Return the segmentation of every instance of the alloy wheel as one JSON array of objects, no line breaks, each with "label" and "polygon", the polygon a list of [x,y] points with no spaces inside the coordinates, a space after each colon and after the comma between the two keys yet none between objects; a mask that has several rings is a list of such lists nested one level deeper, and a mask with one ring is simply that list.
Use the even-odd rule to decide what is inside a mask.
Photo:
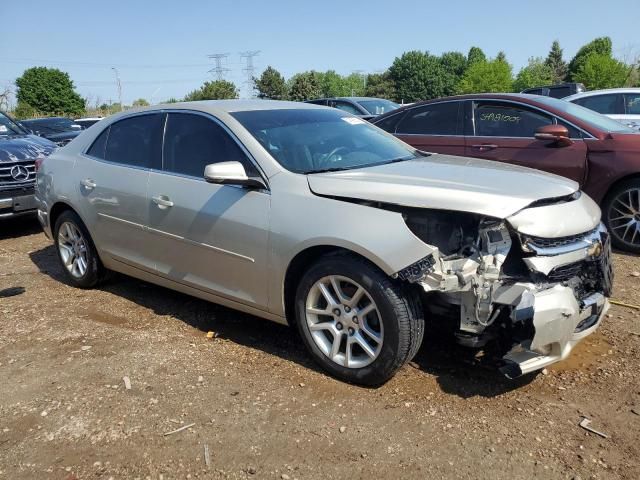
[{"label": "alloy wheel", "polygon": [[319,279],[310,289],[305,303],[306,324],[317,347],[336,364],[349,368],[361,368],[373,362],[379,356],[383,342],[383,324],[378,307],[366,289],[351,279],[343,276],[331,275]]},{"label": "alloy wheel", "polygon": [[71,275],[75,278],[80,278],[84,276],[87,270],[88,265],[87,252],[87,243],[82,233],[77,226],[70,222],[64,222],[60,227],[58,233],[58,245],[59,253],[63,263]]},{"label": "alloy wheel", "polygon": [[635,247],[640,246],[640,189],[636,188],[631,188],[618,194],[612,202],[608,214],[610,232],[617,237],[621,242]]}]

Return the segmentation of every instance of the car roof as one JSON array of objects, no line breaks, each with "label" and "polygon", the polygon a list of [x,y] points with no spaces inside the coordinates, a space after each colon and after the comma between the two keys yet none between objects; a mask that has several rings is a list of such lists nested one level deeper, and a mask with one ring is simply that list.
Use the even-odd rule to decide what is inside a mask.
[{"label": "car roof", "polygon": [[42,118],[20,120],[22,121],[20,122],[39,122],[55,120],[72,120],[66,117],[40,117]]},{"label": "car roof", "polygon": [[620,93],[640,93],[640,88],[635,88],[629,87],[627,88],[615,88],[589,91],[577,93],[570,96],[564,97],[563,100],[569,101],[574,99],[592,96],[605,94]]}]

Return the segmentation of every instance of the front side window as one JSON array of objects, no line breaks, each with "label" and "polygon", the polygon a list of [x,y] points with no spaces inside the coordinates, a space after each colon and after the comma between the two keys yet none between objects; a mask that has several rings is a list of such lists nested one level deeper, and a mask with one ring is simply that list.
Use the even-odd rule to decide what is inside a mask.
[{"label": "front side window", "polygon": [[358,101],[359,105],[373,115],[380,115],[401,108],[398,104],[385,99],[373,99],[371,100],[362,100]]},{"label": "front side window", "polygon": [[160,164],[161,150],[162,114],[146,114],[123,119],[111,125],[105,151],[106,160],[131,166],[147,168]]},{"label": "front side window", "polygon": [[624,94],[624,98],[625,104],[626,114],[631,115],[640,115],[640,93],[632,93],[628,94]]},{"label": "front side window", "polygon": [[516,104],[493,102],[478,102],[475,106],[474,112],[475,132],[475,136],[500,137],[528,137],[533,138],[537,129],[542,126],[552,124],[553,120],[550,116]]},{"label": "front side window", "polygon": [[458,115],[460,102],[445,102],[412,109],[407,113],[396,129],[396,133],[403,134],[440,135],[457,135]]},{"label": "front side window", "polygon": [[412,159],[421,155],[413,148],[360,118],[349,116],[335,109],[285,109],[235,112],[231,114],[248,131],[252,134],[280,165],[289,170],[298,173],[313,173],[354,169]]},{"label": "front side window", "polygon": [[[168,113],[163,152],[163,170],[175,173],[202,178],[206,166],[210,164],[229,161],[238,161],[244,164],[246,170],[252,166],[239,146],[221,126],[212,120],[200,115],[185,113]],[[254,173],[247,170],[248,176]]]},{"label": "front side window", "polygon": [[582,98],[575,100],[577,104],[594,111],[605,115],[620,114],[624,113],[621,108],[621,96],[617,94],[609,94],[605,95],[596,95]]}]

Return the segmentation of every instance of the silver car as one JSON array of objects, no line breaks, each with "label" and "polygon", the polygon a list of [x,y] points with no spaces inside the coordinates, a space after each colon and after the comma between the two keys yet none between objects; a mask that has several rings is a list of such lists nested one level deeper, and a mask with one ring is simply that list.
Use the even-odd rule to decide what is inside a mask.
[{"label": "silver car", "polygon": [[53,240],[69,283],[82,288],[95,287],[110,269],[277,322],[295,325],[311,355],[332,375],[351,382],[373,385],[386,381],[418,352],[425,330],[425,319],[452,324],[458,342],[471,348],[499,351],[500,365],[506,376],[515,377],[564,359],[578,341],[595,330],[607,310],[612,278],[608,234],[600,223],[600,208],[572,181],[538,171],[481,160],[426,153],[414,149],[367,122],[340,110],[307,104],[256,100],[195,102],[152,107],[108,117],[43,162],[37,176],[38,216],[48,236]]},{"label": "silver car", "polygon": [[563,99],[590,109],[607,116],[633,128],[640,129],[640,88],[614,88],[609,89],[590,91],[574,94]]}]

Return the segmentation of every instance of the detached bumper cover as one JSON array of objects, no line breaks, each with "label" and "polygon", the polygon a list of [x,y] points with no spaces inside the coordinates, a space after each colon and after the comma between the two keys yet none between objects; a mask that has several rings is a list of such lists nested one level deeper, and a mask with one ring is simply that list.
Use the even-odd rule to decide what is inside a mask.
[{"label": "detached bumper cover", "polygon": [[[593,332],[599,325],[609,308],[609,303],[605,296],[600,293],[595,293],[586,298],[579,303],[576,299],[572,289],[561,285],[557,285],[550,289],[531,294],[533,302],[533,323],[535,334],[532,340],[517,345],[503,357],[505,364],[500,370],[508,377],[512,378],[535,371],[562,360],[568,357],[572,350],[579,341]],[[531,311],[530,301],[520,309]]]}]

